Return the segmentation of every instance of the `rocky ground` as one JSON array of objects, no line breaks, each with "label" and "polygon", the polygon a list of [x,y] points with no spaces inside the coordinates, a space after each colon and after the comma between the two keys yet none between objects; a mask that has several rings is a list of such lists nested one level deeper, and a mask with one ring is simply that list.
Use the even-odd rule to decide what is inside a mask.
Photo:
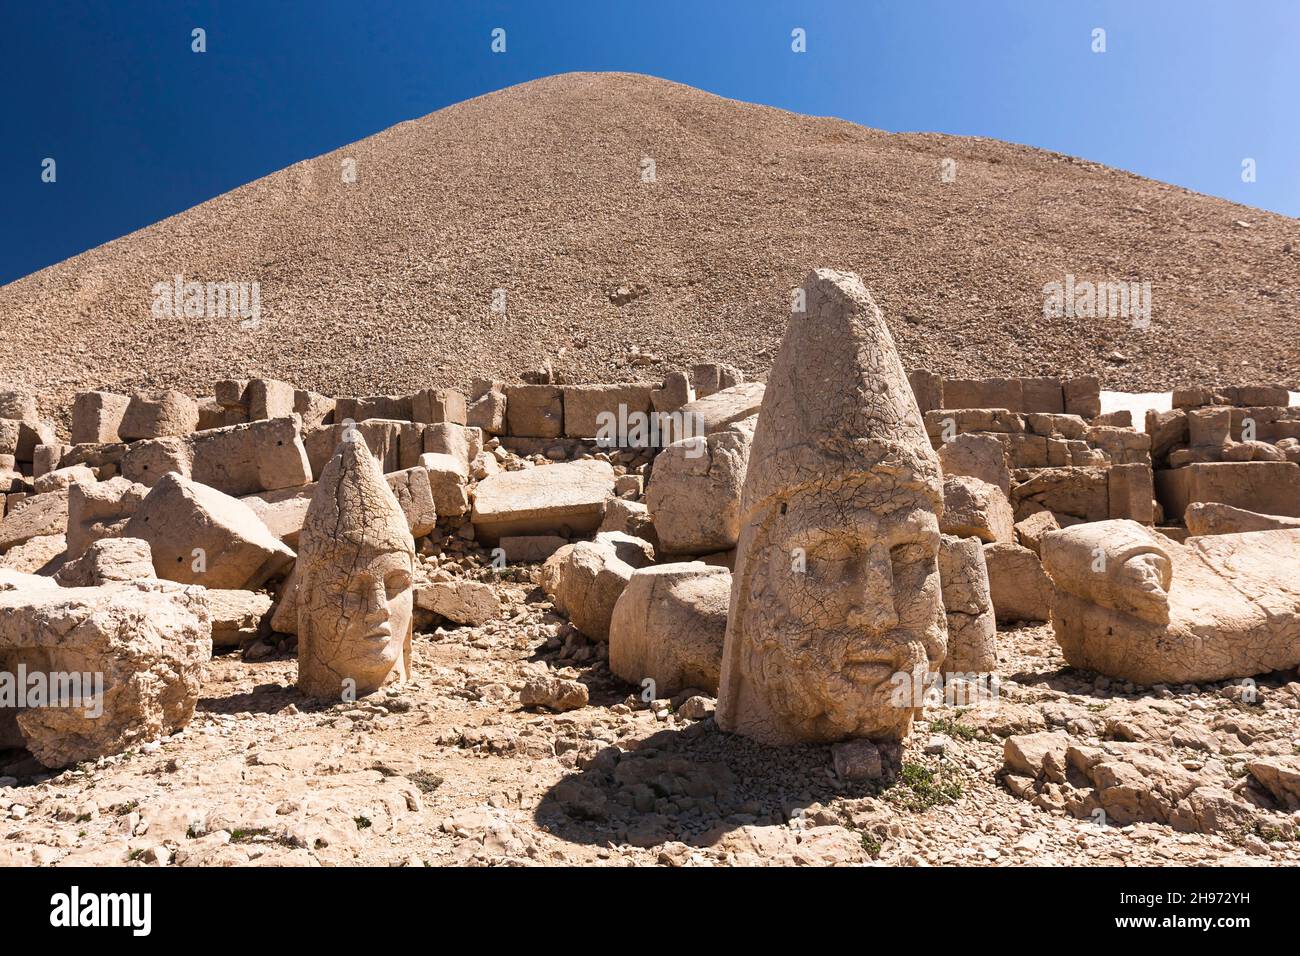
[{"label": "rocky ground", "polygon": [[[602,645],[590,643],[557,614],[526,574],[500,588],[510,598],[503,620],[480,628],[438,629],[415,637],[416,679],[405,687],[352,703],[321,706],[296,692],[292,648],[252,661],[232,652],[214,659],[195,720],[181,734],[122,755],[50,775],[19,753],[0,758],[0,864],[271,865],[593,864],[598,865],[876,864],[903,865],[1259,865],[1300,863],[1295,827],[1271,813],[1214,824],[1216,832],[1183,832],[1164,824],[1103,825],[1065,788],[1012,782],[1025,796],[1015,796],[1001,778],[1006,737],[1056,729],[1078,747],[1104,749],[1136,768],[1118,803],[1157,813],[1179,781],[1242,789],[1249,759],[1300,752],[1300,685],[1292,674],[1261,681],[1253,704],[1234,685],[1136,690],[1066,668],[1048,626],[1003,629],[1001,697],[973,709],[931,708],[901,751],[883,754],[886,779],[853,783],[838,778],[827,746],[772,750],[718,732],[706,701],[641,703],[635,689],[609,676]],[[520,707],[519,688],[541,672],[585,683],[591,703],[563,713]]]},{"label": "rocky ground", "polygon": [[[0,288],[0,378],[40,389],[45,415],[66,415],[76,390],[177,387],[200,396],[219,378],[271,376],[333,396],[396,393],[431,386],[467,387],[474,374],[511,380],[548,358],[566,382],[653,380],[699,361],[728,361],[753,378],[765,374],[788,321],[791,290],[816,266],[856,271],[884,310],[905,365],[957,376],[1099,374],[1104,388],[1140,391],[1211,382],[1274,382],[1296,386],[1300,355],[1293,329],[1300,295],[1300,225],[1293,219],[1197,194],[1077,158],[983,138],[891,133],[739,102],[645,75],[577,73],[545,78],[460,103],[272,174],[170,218]],[[1151,283],[1151,326],[1137,329],[1129,317],[1044,319],[1044,287],[1066,277]],[[155,317],[153,288],[179,275],[190,281],[259,283],[260,325],[245,327],[238,316]],[[356,182],[341,181],[342,161],[355,162]],[[506,313],[492,312],[497,289],[506,292]],[[939,176],[945,160],[956,161],[954,182]]]}]

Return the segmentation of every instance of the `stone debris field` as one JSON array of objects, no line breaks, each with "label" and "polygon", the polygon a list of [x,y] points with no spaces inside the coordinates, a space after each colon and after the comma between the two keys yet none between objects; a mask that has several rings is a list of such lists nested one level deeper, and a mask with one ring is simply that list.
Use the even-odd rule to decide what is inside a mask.
[{"label": "stone debris field", "polygon": [[691,362],[644,381],[572,384],[547,363],[516,378],[390,395],[330,396],[270,378],[220,380],[199,396],[178,389],[76,392],[66,408],[32,388],[0,385],[0,864],[17,865],[207,866],[216,865],[1271,865],[1300,863],[1300,414],[1279,383],[1193,383],[1175,390],[1169,411],[1103,413],[1097,376],[959,378],[905,365],[880,307],[856,273],[819,268],[807,274],[769,367],[756,377],[720,361]]}]

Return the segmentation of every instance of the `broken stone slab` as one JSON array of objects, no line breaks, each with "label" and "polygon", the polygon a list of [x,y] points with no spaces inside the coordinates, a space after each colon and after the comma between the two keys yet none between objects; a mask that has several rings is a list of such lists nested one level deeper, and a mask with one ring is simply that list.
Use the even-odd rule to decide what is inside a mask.
[{"label": "broken stone slab", "polygon": [[331,421],[333,417],[335,408],[335,399],[309,390],[297,389],[294,393],[293,412],[299,416],[303,428],[315,427]]},{"label": "broken stone slab", "polygon": [[1022,546],[1031,550],[1036,554],[1041,554],[1041,540],[1044,534],[1061,529],[1056,517],[1052,512],[1044,510],[1031,515],[1023,520],[1016,523],[1015,528],[1017,542]]},{"label": "broken stone slab", "polygon": [[254,590],[266,581],[287,571],[295,553],[275,537],[246,503],[174,473],[165,475],[139,504],[123,531],[124,536],[141,538],[149,543],[157,577],[185,584],[200,584],[210,588]]},{"label": "broken stone slab", "polygon": [[132,396],[118,427],[119,434],[125,442],[166,437],[182,437],[190,435],[198,428],[198,404],[192,397],[175,390],[163,390],[142,393]]},{"label": "broken stone slab", "polygon": [[295,413],[295,389],[291,383],[272,379],[254,379],[249,381],[244,396],[248,409],[248,421],[253,421],[288,418]]},{"label": "broken stone slab", "polygon": [[687,374],[679,370],[674,370],[667,374],[661,386],[653,389],[651,393],[651,401],[655,411],[661,413],[671,413],[696,400],[694,389]]},{"label": "broken stone slab", "polygon": [[1011,501],[1017,521],[1042,510],[1048,510],[1060,516],[1067,515],[1085,521],[1099,521],[1108,519],[1110,508],[1108,469],[1100,467],[1076,467],[1072,466],[1029,470],[1014,474]]},{"label": "broken stone slab", "polygon": [[1065,413],[1076,415],[1089,421],[1101,414],[1100,380],[1095,376],[1081,376],[1066,380],[1062,384]]},{"label": "broken stone slab", "polygon": [[967,475],[946,475],[944,479],[944,507],[940,522],[941,533],[963,537],[975,536],[986,542],[1001,541],[1014,542],[1014,517],[1010,503],[999,487]]},{"label": "broken stone slab", "polygon": [[33,490],[37,495],[53,491],[66,491],[72,484],[85,483],[97,483],[96,472],[84,465],[73,465],[66,468],[60,468],[46,473],[34,479],[32,483]]},{"label": "broken stone slab", "polygon": [[272,609],[272,598],[268,595],[258,591],[226,589],[206,589],[204,595],[210,613],[213,647],[218,648],[239,647],[251,641],[257,636],[260,624]]},{"label": "broken stone slab", "polygon": [[553,675],[535,675],[527,678],[520,691],[520,704],[525,707],[541,707],[562,712],[584,707],[588,704],[589,694],[587,686],[577,681],[560,678]]},{"label": "broken stone slab", "polygon": [[464,394],[454,389],[436,388],[418,390],[412,396],[412,421],[420,423],[449,423],[465,426],[467,417],[467,402]]},{"label": "broken stone slab", "polygon": [[45,578],[0,572],[0,672],[57,677],[63,696],[54,700],[66,706],[32,706],[0,713],[0,723],[15,721],[25,747],[45,766],[53,768],[115,754],[183,728],[192,717],[212,648],[209,612],[201,591],[189,588],[141,589],[124,585],[66,589]]},{"label": "broken stone slab", "polygon": [[740,502],[757,416],[752,416],[704,438],[692,438],[671,444],[655,458],[646,504],[662,549],[667,554],[701,555],[735,547],[740,533]]},{"label": "broken stone slab", "polygon": [[1300,759],[1293,755],[1261,758],[1248,761],[1246,768],[1251,777],[1284,809],[1291,811],[1300,811]]},{"label": "broken stone slab", "polygon": [[1047,621],[1050,617],[1054,588],[1036,552],[1009,542],[996,542],[983,545],[984,556],[994,614],[998,623]]},{"label": "broken stone slab", "polygon": [[693,562],[654,565],[634,570],[616,602],[609,626],[609,669],[617,676],[641,689],[649,679],[654,699],[670,697],[692,687],[717,694],[731,586],[731,574],[726,569]]},{"label": "broken stone slab", "polygon": [[465,475],[468,476],[471,464],[483,451],[483,434],[481,429],[450,423],[435,423],[425,427],[420,448],[420,454],[429,453],[450,455],[462,462]]},{"label": "broken stone slab", "polygon": [[45,576],[55,575],[66,561],[66,536],[61,534],[36,536],[6,551],[0,558],[0,568]]},{"label": "broken stone slab", "polygon": [[247,495],[260,491],[272,491],[304,485],[312,480],[310,462],[300,433],[299,422],[291,412],[290,416],[250,421],[249,423],[209,430],[195,436],[190,440],[192,465],[190,475],[196,481],[233,496]]},{"label": "broken stone slab", "polygon": [[743,383],[745,375],[738,369],[725,363],[701,363],[692,366],[690,377],[697,399],[705,398],[718,392]]},{"label": "broken stone slab", "polygon": [[[61,459],[72,446],[58,443],[37,445],[33,450],[32,469],[32,480],[38,479],[60,468]],[[6,467],[1,462],[0,467]],[[92,471],[92,476],[97,477]]]},{"label": "broken stone slab", "polygon": [[[498,546],[504,554],[507,561],[511,563],[541,563],[545,561],[561,548],[570,543],[566,538],[556,535],[522,535],[520,536],[504,536],[499,539]],[[626,530],[619,528],[606,528],[602,526],[601,530]]]},{"label": "broken stone slab", "polygon": [[762,404],[765,388],[764,383],[752,382],[735,385],[689,403],[661,418],[661,433],[666,444],[692,437],[706,436],[719,431],[734,423],[758,414]]},{"label": "broken stone slab", "polygon": [[[619,422],[628,422],[631,415],[649,415],[652,410],[651,394],[655,387],[649,383],[628,383],[624,384],[566,386],[563,390],[565,435],[572,438],[616,437]],[[616,445],[618,441],[611,441],[610,445]]]},{"label": "broken stone slab", "polygon": [[76,559],[66,562],[54,575],[56,582],[65,587],[94,587],[114,583],[156,580],[149,543],[141,539],[122,537],[101,539],[94,542]]},{"label": "broken stone slab", "polygon": [[1184,519],[1189,535],[1194,536],[1224,534],[1234,534],[1292,528],[1300,528],[1300,518],[1262,514],[1215,502],[1192,502],[1187,508]]},{"label": "broken stone slab", "polygon": [[[444,517],[456,517],[470,512],[470,500],[468,479],[465,466],[460,457],[456,455],[433,453],[423,453],[419,459],[419,467],[426,471],[437,515]],[[480,490],[486,481],[479,484]]]},{"label": "broken stone slab", "polygon": [[1300,581],[1294,570],[1300,563],[1300,528],[1188,538],[1182,545],[1131,520],[1080,524],[1043,538],[1044,566],[1055,583],[1052,618],[1056,638],[1070,665],[1140,684],[1184,684],[1242,678],[1300,665]]},{"label": "broken stone slab", "polygon": [[1109,511],[1109,517],[1134,520],[1146,524],[1153,524],[1155,520],[1155,498],[1153,473],[1150,465],[1137,463],[1115,464],[1107,471]]},{"label": "broken stone slab", "polygon": [[653,549],[647,542],[615,532],[602,532],[592,541],[581,541],[561,548],[545,562],[541,570],[540,583],[559,611],[567,616],[574,627],[592,640],[608,641],[610,624],[616,602],[636,569],[650,565],[654,559]]},{"label": "broken stone slab", "polygon": [[192,467],[192,447],[188,438],[164,437],[164,438],[136,441],[127,446],[120,465],[122,476],[131,481],[151,487],[165,474],[174,473],[190,478]]},{"label": "broken stone slab", "polygon": [[1166,514],[1172,516],[1185,514],[1188,506],[1195,502],[1216,502],[1259,513],[1290,517],[1300,517],[1300,465],[1290,461],[1280,462],[1234,462],[1194,463],[1183,467],[1163,470],[1156,473],[1155,482],[1157,496]]},{"label": "broken stone slab", "polygon": [[951,440],[942,442],[938,449],[941,466],[945,476],[970,476],[997,487],[1007,496],[1011,492],[1011,473],[1007,460],[1007,445],[992,435],[967,433],[955,435]]},{"label": "broken stone slab", "polygon": [[120,425],[130,403],[129,396],[102,391],[79,392],[75,397],[72,409],[70,435],[73,444],[90,443],[113,443],[121,441]]},{"label": "broken stone slab", "polygon": [[500,435],[506,433],[507,417],[506,413],[507,403],[503,382],[484,379],[474,379],[466,412],[466,425],[479,428],[487,435]]},{"label": "broken stone slab", "polygon": [[37,536],[64,534],[68,525],[68,510],[69,488],[24,497],[17,505],[7,508],[4,518],[0,520],[0,554]]},{"label": "broken stone slab", "polygon": [[478,483],[475,492],[472,519],[479,542],[494,544],[503,536],[554,534],[570,537],[594,532],[601,522],[606,500],[613,497],[615,477],[612,467],[606,462],[595,460],[580,461],[536,467],[493,475]]},{"label": "broken stone slab", "polygon": [[436,526],[438,516],[430,480],[430,473],[428,469],[419,466],[385,475],[386,482],[397,500],[413,537],[422,537],[431,533]]},{"label": "broken stone slab", "polygon": [[507,433],[512,436],[546,438],[560,437],[564,432],[564,406],[562,389],[551,385],[509,385],[505,387],[506,403]]},{"label": "broken stone slab", "polygon": [[68,555],[70,560],[78,557],[96,540],[121,534],[127,522],[150,489],[119,476],[95,484],[76,484],[68,489],[68,510],[66,522]]},{"label": "broken stone slab", "polygon": [[410,424],[400,420],[377,418],[362,420],[347,416],[340,416],[336,408],[335,422],[303,430],[303,443],[306,449],[313,479],[318,479],[325,465],[335,453],[344,436],[360,436],[385,473],[398,470],[400,462],[400,438],[404,425]]},{"label": "broken stone slab", "polygon": [[416,606],[434,613],[458,625],[481,626],[501,616],[501,603],[495,589],[488,583],[466,580],[425,582],[416,585],[414,596]]}]

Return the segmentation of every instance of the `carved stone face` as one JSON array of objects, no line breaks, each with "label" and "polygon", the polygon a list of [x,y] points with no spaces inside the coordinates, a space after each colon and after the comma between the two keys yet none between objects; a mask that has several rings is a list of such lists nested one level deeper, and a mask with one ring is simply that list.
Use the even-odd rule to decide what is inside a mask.
[{"label": "carved stone face", "polygon": [[358,695],[373,692],[390,679],[405,679],[405,650],[412,624],[412,568],[409,555],[403,551],[374,554],[356,567],[328,566],[320,569],[306,581],[306,593],[300,596],[300,610],[307,618],[313,672],[337,675],[340,683],[349,678],[355,681]]},{"label": "carved stone face", "polygon": [[915,711],[893,704],[894,674],[928,670],[944,657],[946,631],[937,561],[940,528],[929,501],[914,493],[892,489],[886,494],[860,479],[831,488],[800,492],[772,515],[767,530],[754,529],[762,552],[742,608],[744,631],[751,645],[744,651],[746,675],[770,706],[807,739],[835,740],[846,737],[899,738],[905,734]]}]

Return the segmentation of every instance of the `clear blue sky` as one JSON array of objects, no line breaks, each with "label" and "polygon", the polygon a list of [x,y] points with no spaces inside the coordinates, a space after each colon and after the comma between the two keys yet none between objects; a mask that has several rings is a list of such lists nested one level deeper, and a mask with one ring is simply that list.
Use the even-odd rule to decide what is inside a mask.
[{"label": "clear blue sky", "polygon": [[[1300,205],[1300,0],[830,0],[802,3],[761,0],[518,0],[514,2],[415,0],[104,0],[100,3],[7,1],[0,16],[0,284],[113,239],[285,166],[466,98],[544,75],[575,70],[625,70],[657,75],[727,96],[891,130],[983,135],[1070,153],[1221,197],[1295,216]],[[207,53],[191,52],[192,28],[207,30]],[[791,52],[791,29],[806,29],[807,53]],[[491,53],[490,32],[505,28],[507,53]],[[44,158],[56,159],[56,183],[40,181]],[[1256,159],[1257,181],[1242,182],[1242,159]],[[1106,53],[1091,52],[1095,27],[1106,30]]]}]

